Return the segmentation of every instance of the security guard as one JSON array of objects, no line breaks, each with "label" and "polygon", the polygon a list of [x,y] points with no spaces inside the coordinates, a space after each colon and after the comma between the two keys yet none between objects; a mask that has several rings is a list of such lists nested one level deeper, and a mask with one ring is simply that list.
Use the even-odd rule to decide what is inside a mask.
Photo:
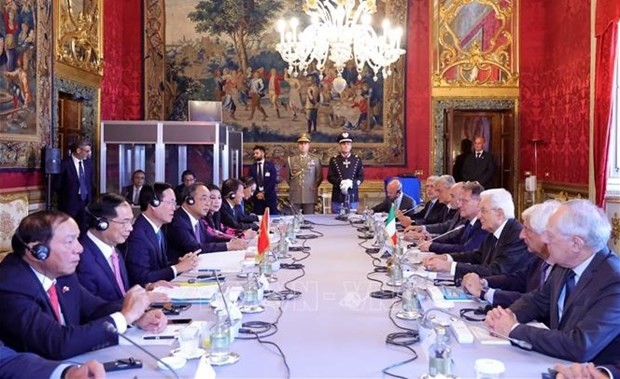
[{"label": "security guard", "polygon": [[288,170],[287,181],[289,185],[289,200],[293,206],[296,212],[302,210],[304,214],[313,214],[317,197],[318,187],[323,179],[320,158],[316,155],[309,153],[311,139],[307,133],[303,133],[297,140],[298,144],[299,154],[288,157]]},{"label": "security guard", "polygon": [[352,142],[351,135],[347,132],[343,132],[338,137],[338,141],[340,149],[340,153],[330,159],[328,173],[328,181],[333,185],[332,194],[332,202],[331,206],[332,212],[338,214],[343,204],[347,199],[347,194],[351,209],[357,209],[359,202],[359,196],[358,189],[364,178],[363,171],[363,165],[360,157],[351,154]]}]

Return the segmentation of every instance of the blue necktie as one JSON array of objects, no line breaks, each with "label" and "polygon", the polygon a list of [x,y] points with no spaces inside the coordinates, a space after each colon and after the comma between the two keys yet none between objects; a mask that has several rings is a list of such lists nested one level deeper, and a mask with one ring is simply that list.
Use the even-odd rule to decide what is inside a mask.
[{"label": "blue necktie", "polygon": [[82,160],[80,160],[79,163],[79,183],[80,197],[83,202],[87,199],[88,191],[88,187],[86,181]]},{"label": "blue necktie", "polygon": [[550,266],[547,262],[543,262],[541,266],[540,279],[540,287],[542,287],[543,286],[545,282],[546,276],[547,271]]},{"label": "blue necktie", "polygon": [[570,270],[566,277],[565,282],[565,288],[564,305],[566,306],[568,300],[571,295],[574,291],[576,284],[575,277],[576,275],[574,271]]},{"label": "blue necktie", "polygon": [[472,228],[472,224],[469,222],[468,221],[463,232],[462,242],[466,242],[469,240]]},{"label": "blue necktie", "polygon": [[161,230],[161,228],[156,234],[158,241],[160,249],[160,251],[163,255],[165,249],[164,248],[163,234]]}]

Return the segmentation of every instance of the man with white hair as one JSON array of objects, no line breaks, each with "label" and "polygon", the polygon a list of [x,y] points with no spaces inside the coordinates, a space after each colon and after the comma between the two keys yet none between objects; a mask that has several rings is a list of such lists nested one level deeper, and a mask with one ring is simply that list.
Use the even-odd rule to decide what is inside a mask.
[{"label": "man with white hair", "polygon": [[529,251],[538,257],[529,264],[513,273],[492,276],[482,279],[475,273],[470,273],[465,275],[462,282],[463,287],[471,294],[479,299],[487,301],[495,306],[508,307],[525,293],[533,291],[541,287],[548,277],[553,265],[546,262],[549,256],[548,250],[543,240],[543,232],[551,215],[561,203],[555,200],[549,201],[531,206],[522,213],[523,227],[520,237],[525,243]]},{"label": "man with white hair", "polygon": [[[487,314],[486,323],[493,332],[529,343],[534,351],[562,359],[579,362],[592,362],[596,365],[617,365],[620,361],[620,258],[607,246],[612,227],[603,211],[587,200],[571,200],[559,206],[549,220],[543,236],[549,252],[548,261],[556,265],[544,286],[539,290],[524,295],[507,309],[500,307],[494,309]],[[529,321],[549,318],[549,330],[526,325]]]},{"label": "man with white hair", "polygon": [[512,272],[528,264],[533,257],[527,253],[525,243],[519,238],[522,228],[521,223],[514,218],[514,203],[509,192],[502,188],[483,191],[481,195],[480,208],[480,219],[483,229],[490,233],[485,240],[481,248],[471,252],[455,253],[433,256],[425,259],[423,263],[427,270],[439,272],[449,272],[458,281],[467,273],[474,272],[481,276],[487,276]]},{"label": "man with white hair", "polygon": [[425,192],[427,201],[422,209],[414,214],[411,218],[401,212],[395,213],[398,220],[403,226],[407,227],[413,224],[423,225],[424,224],[431,224],[443,221],[447,206],[439,201],[439,195],[436,186],[436,182],[439,178],[439,176],[431,175],[425,180]]}]

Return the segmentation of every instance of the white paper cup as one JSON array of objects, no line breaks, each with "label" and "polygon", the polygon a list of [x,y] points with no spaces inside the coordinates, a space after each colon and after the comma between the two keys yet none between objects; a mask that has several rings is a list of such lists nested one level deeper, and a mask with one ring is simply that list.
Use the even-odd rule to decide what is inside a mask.
[{"label": "white paper cup", "polygon": [[502,378],[505,371],[505,367],[504,363],[498,360],[492,359],[477,359],[475,362],[476,379],[493,379]]}]

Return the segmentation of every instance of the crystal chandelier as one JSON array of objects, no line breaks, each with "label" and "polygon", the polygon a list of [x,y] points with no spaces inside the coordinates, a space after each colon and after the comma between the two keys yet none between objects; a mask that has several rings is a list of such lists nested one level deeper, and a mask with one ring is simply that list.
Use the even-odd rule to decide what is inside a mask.
[{"label": "crystal chandelier", "polygon": [[287,30],[287,23],[283,20],[279,20],[277,28],[280,34],[280,43],[276,44],[276,49],[289,66],[288,70],[291,75],[307,74],[308,67],[314,60],[317,71],[324,72],[328,58],[335,65],[337,76],[333,83],[335,91],[342,92],[346,87],[347,83],[341,76],[347,62],[354,60],[360,80],[363,67],[367,64],[374,74],[373,80],[378,80],[377,74],[380,70],[384,78],[391,74],[390,67],[405,51],[399,47],[403,33],[401,28],[392,28],[388,19],[382,22],[383,34],[379,36],[371,25],[371,14],[376,12],[376,0],[360,0],[356,7],[356,0],[305,0],[303,11],[310,16],[311,24],[302,31],[298,32],[299,21],[294,18],[289,21],[290,30]]}]

